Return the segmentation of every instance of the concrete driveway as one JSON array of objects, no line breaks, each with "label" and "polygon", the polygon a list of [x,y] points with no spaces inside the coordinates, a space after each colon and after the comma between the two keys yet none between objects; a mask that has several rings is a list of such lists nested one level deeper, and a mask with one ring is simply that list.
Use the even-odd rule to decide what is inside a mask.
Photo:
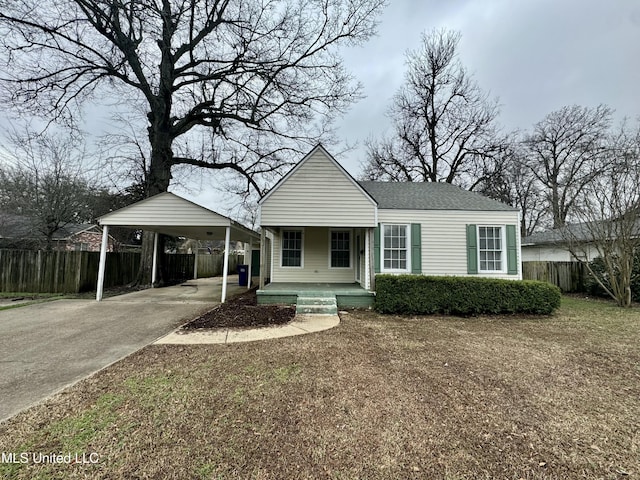
[{"label": "concrete driveway", "polygon": [[[109,298],[99,302],[92,300],[61,300],[0,311],[0,422],[76,382],[140,349],[219,303],[221,292],[221,278],[191,280],[182,285],[141,291]],[[228,296],[247,289],[237,286],[237,276],[230,276],[228,284]]]}]

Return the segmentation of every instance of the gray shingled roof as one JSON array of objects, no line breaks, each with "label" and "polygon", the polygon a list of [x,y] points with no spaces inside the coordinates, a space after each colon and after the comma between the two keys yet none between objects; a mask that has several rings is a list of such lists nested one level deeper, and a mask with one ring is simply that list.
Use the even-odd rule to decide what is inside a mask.
[{"label": "gray shingled roof", "polygon": [[592,240],[592,236],[583,224],[575,224],[556,229],[538,232],[536,232],[527,237],[523,237],[521,241],[522,245],[529,245],[552,244],[564,243],[566,238],[574,238],[580,241],[585,241]]},{"label": "gray shingled roof", "polygon": [[517,209],[503,203],[463,189],[452,184],[437,182],[383,182],[361,181],[359,183],[378,203],[378,208],[385,209],[430,210],[500,211],[516,211]]}]

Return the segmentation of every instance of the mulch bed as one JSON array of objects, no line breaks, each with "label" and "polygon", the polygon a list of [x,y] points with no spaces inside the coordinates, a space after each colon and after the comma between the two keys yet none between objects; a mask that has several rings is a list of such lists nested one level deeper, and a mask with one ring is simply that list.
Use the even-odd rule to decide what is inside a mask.
[{"label": "mulch bed", "polygon": [[183,330],[226,328],[252,328],[286,324],[292,320],[295,315],[295,308],[290,306],[272,305],[257,305],[256,289],[252,289],[246,293],[228,300],[182,327]]}]

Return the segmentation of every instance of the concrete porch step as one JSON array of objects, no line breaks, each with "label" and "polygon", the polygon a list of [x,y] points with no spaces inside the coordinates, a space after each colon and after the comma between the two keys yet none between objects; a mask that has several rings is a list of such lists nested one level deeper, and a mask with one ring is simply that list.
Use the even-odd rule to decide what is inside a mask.
[{"label": "concrete porch step", "polygon": [[337,315],[337,300],[335,296],[298,296],[296,304],[296,313],[301,314]]}]

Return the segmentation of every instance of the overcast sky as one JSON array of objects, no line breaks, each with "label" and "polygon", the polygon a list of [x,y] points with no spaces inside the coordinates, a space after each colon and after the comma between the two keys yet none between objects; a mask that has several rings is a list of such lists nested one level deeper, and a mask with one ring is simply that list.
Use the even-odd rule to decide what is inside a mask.
[{"label": "overcast sky", "polygon": [[[604,103],[616,110],[616,121],[626,116],[635,119],[640,115],[640,1],[634,0],[390,0],[379,27],[379,35],[361,48],[345,52],[345,63],[363,84],[366,98],[353,107],[351,111],[340,123],[340,130],[349,141],[362,143],[370,136],[377,137],[390,130],[390,123],[385,114],[391,98],[403,82],[406,50],[419,48],[422,32],[443,28],[460,31],[462,35],[459,50],[460,60],[483,89],[499,99],[501,106],[500,124],[507,130],[529,129],[547,114],[565,105],[576,104],[592,107]],[[351,174],[358,175],[365,154],[362,148],[339,158]]]}]

